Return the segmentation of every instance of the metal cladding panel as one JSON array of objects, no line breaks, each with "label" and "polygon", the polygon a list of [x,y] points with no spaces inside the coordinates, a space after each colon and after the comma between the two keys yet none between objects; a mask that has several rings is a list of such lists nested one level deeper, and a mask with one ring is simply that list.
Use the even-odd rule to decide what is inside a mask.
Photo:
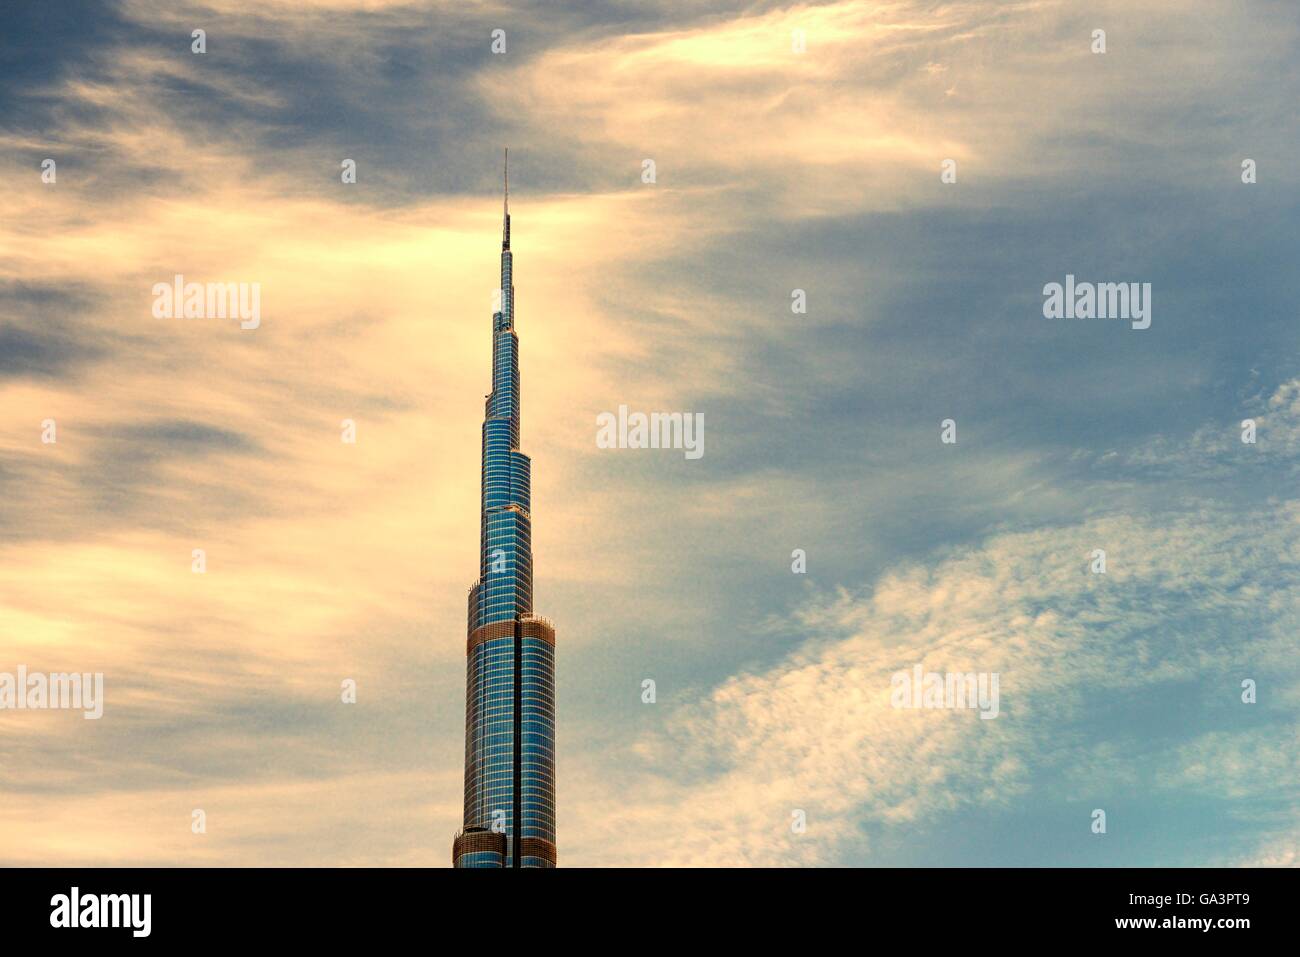
[{"label": "metal cladding panel", "polygon": [[526,514],[509,508],[486,513],[484,517],[481,563],[482,572],[478,602],[479,616],[476,627],[498,621],[506,621],[531,612],[532,600],[532,581],[531,522]]},{"label": "metal cladding panel", "polygon": [[515,642],[512,634],[480,642],[469,655],[467,673],[466,757],[464,804],[464,828],[503,829],[513,834],[515,745]]},{"label": "metal cladding panel", "polygon": [[539,637],[520,637],[521,674],[519,707],[521,715],[520,740],[521,782],[520,833],[523,839],[538,838],[554,843],[556,835],[555,726],[554,665],[555,651],[553,631],[549,641]]},{"label": "metal cladding panel", "polygon": [[453,866],[465,868],[503,867],[505,863],[507,842],[505,834],[488,831],[465,831],[455,837],[453,845],[452,858]]}]

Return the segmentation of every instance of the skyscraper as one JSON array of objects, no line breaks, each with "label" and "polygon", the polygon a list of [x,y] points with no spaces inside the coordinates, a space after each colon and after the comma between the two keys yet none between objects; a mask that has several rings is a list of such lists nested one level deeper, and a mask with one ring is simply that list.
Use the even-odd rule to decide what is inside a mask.
[{"label": "skyscraper", "polygon": [[486,397],[482,444],[480,568],[468,600],[466,738],[463,828],[453,842],[453,864],[457,867],[554,867],[556,862],[554,735],[554,626],[549,620],[533,614],[529,457],[520,450],[520,385],[508,200],[508,157],[507,153],[499,310],[493,314],[492,390]]}]

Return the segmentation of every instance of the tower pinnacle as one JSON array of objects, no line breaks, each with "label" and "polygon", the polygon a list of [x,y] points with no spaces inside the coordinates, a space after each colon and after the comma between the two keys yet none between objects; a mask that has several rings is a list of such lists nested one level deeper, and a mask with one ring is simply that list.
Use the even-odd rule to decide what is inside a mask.
[{"label": "tower pinnacle", "polygon": [[503,242],[502,249],[507,251],[510,247],[510,220],[508,206],[508,146],[505,150],[505,155],[503,167],[504,189],[503,222]]}]

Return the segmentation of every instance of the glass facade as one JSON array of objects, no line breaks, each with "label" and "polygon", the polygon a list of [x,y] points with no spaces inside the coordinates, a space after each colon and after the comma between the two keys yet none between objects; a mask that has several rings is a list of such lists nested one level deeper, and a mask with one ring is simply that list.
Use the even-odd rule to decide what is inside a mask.
[{"label": "glass facade", "polygon": [[520,449],[520,382],[507,191],[501,258],[501,310],[493,315],[492,392],[486,397],[482,439],[480,575],[469,591],[468,616],[464,826],[453,845],[453,863],[458,867],[555,867],[554,627],[549,621],[533,614],[533,574],[531,540],[531,462]]}]

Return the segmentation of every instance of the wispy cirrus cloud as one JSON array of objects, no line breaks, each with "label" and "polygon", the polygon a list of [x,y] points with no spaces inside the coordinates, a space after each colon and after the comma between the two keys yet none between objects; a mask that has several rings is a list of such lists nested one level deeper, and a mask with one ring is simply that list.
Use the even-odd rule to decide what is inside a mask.
[{"label": "wispy cirrus cloud", "polygon": [[[680,865],[920,863],[926,852],[906,839],[965,813],[966,822],[1051,801],[1065,805],[1052,831],[1017,838],[998,832],[970,849],[970,862],[1020,860],[1062,864],[1122,862],[1125,839],[1090,833],[1091,808],[1111,806],[1112,833],[1125,827],[1117,808],[1154,786],[1169,799],[1202,792],[1222,810],[1248,800],[1273,814],[1294,814],[1296,786],[1294,704],[1278,694],[1296,682],[1293,635],[1300,620],[1300,507],[1292,503],[1244,512],[1208,507],[1156,516],[1113,515],[1072,526],[1004,534],[936,562],[900,569],[865,590],[826,595],[805,606],[788,628],[820,637],[770,669],[739,675],[710,690],[659,688],[660,706],[671,711],[662,732],[645,732],[627,758],[628,778],[612,789],[599,789],[571,820],[582,851],[607,864],[645,860]],[[920,663],[926,671],[999,673],[1002,713],[981,721],[973,711],[903,711],[890,707],[891,675]],[[1190,862],[1213,843],[1189,834],[1168,863]],[[1256,706],[1241,703],[1245,677],[1269,690]],[[1091,550],[1105,546],[1110,561],[1105,576],[1090,573]],[[795,809],[809,816],[806,835],[790,832]],[[1090,767],[1086,782],[1074,778],[1081,760]],[[1169,721],[1169,695],[1180,701]]]}]

